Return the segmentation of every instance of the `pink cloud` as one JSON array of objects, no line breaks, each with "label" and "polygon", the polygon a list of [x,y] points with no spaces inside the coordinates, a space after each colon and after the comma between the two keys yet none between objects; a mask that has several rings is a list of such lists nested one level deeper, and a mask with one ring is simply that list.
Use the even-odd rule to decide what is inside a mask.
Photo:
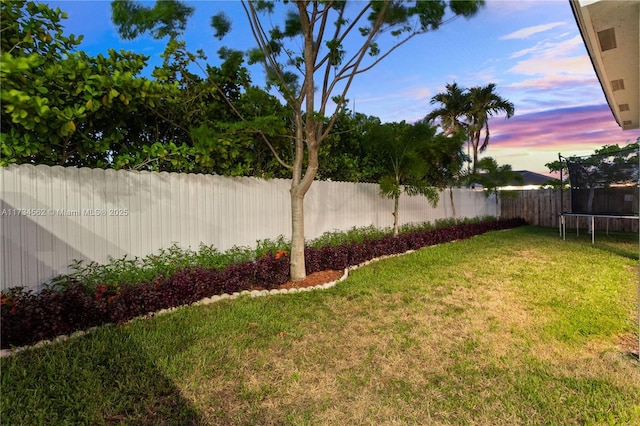
[{"label": "pink cloud", "polygon": [[509,163],[516,169],[526,169],[538,172],[549,172],[543,164],[556,160],[558,152],[564,155],[586,155],[605,145],[625,145],[630,142],[635,142],[640,136],[640,130],[623,131],[617,124],[607,104],[601,104],[568,108],[554,109],[514,116],[508,120],[503,117],[492,118],[490,122],[490,145],[485,155],[498,157],[499,163]]},{"label": "pink cloud", "polygon": [[526,80],[506,85],[504,87],[515,89],[521,89],[525,88],[530,89],[555,89],[567,87],[570,88],[581,85],[591,85],[598,84],[598,79],[594,76],[584,77],[580,77],[564,75],[558,75],[553,77]]},{"label": "pink cloud", "polygon": [[491,137],[491,144],[518,147],[527,146],[531,147],[552,145],[565,146],[581,145],[584,150],[584,145],[596,143],[600,146],[607,144],[622,143],[628,139],[634,139],[640,135],[640,131],[623,132],[615,121],[607,104],[558,109],[520,115],[516,115],[508,120],[501,118],[492,119],[490,123]]}]

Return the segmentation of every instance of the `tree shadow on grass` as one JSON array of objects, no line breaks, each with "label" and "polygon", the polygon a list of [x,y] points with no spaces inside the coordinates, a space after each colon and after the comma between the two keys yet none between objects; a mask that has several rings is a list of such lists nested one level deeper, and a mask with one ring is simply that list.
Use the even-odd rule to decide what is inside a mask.
[{"label": "tree shadow on grass", "polygon": [[596,232],[593,244],[591,234],[586,230],[581,230],[581,235],[566,235],[567,241],[575,241],[584,244],[592,245],[596,249],[607,252],[633,260],[637,261],[639,257],[638,246],[638,234],[630,233],[612,233],[608,235],[601,231]]},{"label": "tree shadow on grass", "polygon": [[89,335],[75,338],[63,343],[50,345],[38,349],[24,351],[2,360],[2,389],[0,419],[2,424],[21,424],[56,425],[60,424],[95,425],[199,425],[204,423],[195,407],[181,395],[180,389],[157,366],[146,350],[135,343],[124,327],[110,328],[109,330],[99,329]]},{"label": "tree shadow on grass", "polygon": [[[630,240],[627,238],[623,239],[609,238],[602,239],[602,241],[595,240],[595,247],[603,251],[609,252],[619,256],[627,258],[631,260],[638,261],[639,257],[638,246],[638,236],[636,235],[634,240]],[[622,241],[625,244],[621,244]]]}]

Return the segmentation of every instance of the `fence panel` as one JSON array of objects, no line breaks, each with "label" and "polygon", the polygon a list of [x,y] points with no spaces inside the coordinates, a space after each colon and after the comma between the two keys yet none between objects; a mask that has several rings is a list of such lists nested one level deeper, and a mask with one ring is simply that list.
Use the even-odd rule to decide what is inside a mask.
[{"label": "fence panel", "polygon": [[[501,216],[505,218],[512,218],[519,217],[523,218],[533,225],[540,226],[555,227],[559,226],[560,203],[561,199],[559,191],[548,189],[543,190],[530,190],[510,191],[509,196],[503,196],[501,202]],[[569,205],[568,193],[566,192],[563,200],[565,207],[564,211],[568,211]]]},{"label": "fence panel", "polygon": [[[247,177],[225,177],[213,175],[119,171],[95,169],[21,165],[0,168],[0,270],[1,288],[23,286],[36,289],[54,276],[68,272],[68,266],[75,260],[106,262],[110,258],[145,256],[176,244],[182,248],[198,249],[201,244],[212,245],[222,252],[236,246],[255,246],[257,240],[272,239],[282,235],[288,238],[291,232],[289,179],[264,180]],[[377,184],[317,181],[313,184],[305,199],[305,237],[311,240],[328,231],[342,230],[371,225],[381,228],[393,226],[393,202],[379,196]],[[448,193],[443,193],[437,206],[433,209],[424,197],[401,196],[399,218],[401,224],[429,222],[451,217],[451,207]],[[454,195],[457,217],[473,217],[495,215],[495,200],[469,189],[455,189]]]}]

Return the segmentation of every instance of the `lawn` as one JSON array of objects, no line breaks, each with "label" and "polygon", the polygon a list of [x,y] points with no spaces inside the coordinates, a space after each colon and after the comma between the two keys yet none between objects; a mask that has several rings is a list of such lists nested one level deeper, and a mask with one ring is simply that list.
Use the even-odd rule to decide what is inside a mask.
[{"label": "lawn", "polygon": [[637,359],[638,236],[633,234],[599,235],[593,247],[588,236],[569,236],[563,242],[555,229],[523,227],[429,248],[374,263],[350,272],[349,278],[331,289],[257,298],[243,297],[207,305],[181,308],[170,313],[120,326],[102,327],[86,335],[3,358],[0,423],[15,425],[63,424],[216,425],[478,424],[495,425],[640,424],[640,365]]}]

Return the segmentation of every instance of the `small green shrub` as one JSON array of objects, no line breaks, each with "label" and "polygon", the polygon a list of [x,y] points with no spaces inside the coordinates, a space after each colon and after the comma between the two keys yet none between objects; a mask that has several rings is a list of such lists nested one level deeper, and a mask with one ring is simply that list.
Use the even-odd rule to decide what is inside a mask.
[{"label": "small green shrub", "polygon": [[[115,287],[124,282],[134,286],[144,282],[151,282],[157,279],[169,277],[187,268],[223,269],[229,265],[253,261],[266,255],[275,255],[279,252],[290,252],[290,242],[281,235],[274,240],[266,239],[257,241],[256,249],[235,246],[225,252],[221,252],[212,246],[201,244],[197,251],[181,248],[176,245],[160,250],[155,254],[142,257],[130,258],[126,255],[121,258],[110,258],[109,262],[102,264],[95,262],[76,261],[68,267],[72,272],[54,278],[43,287],[48,289],[60,291],[80,283],[90,289],[104,285]],[[372,225],[364,227],[354,227],[346,231],[330,231],[315,239],[308,241],[307,246],[311,248],[336,247],[348,244],[360,244],[368,241],[379,240],[392,235],[392,228],[379,229]],[[496,219],[491,217],[455,220],[451,219],[437,220],[434,225],[428,222],[419,224],[405,224],[400,229],[400,234],[412,233],[450,227],[455,225],[481,223]]]}]

